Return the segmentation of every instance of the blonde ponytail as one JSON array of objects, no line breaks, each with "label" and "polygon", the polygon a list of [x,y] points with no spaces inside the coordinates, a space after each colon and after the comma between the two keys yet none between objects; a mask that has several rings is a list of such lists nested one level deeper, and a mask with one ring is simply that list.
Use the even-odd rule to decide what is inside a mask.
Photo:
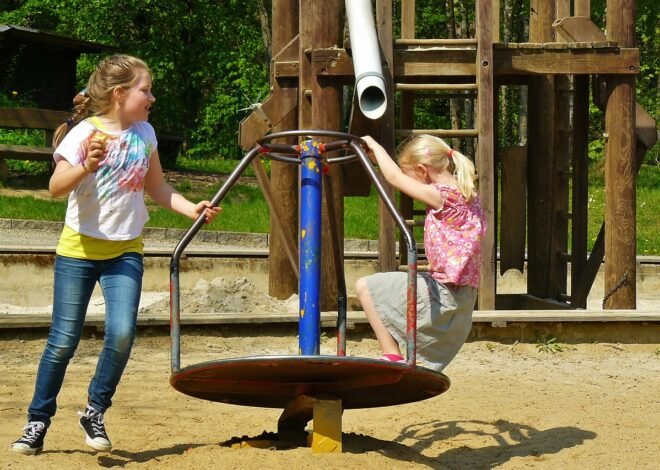
[{"label": "blonde ponytail", "polygon": [[476,195],[475,183],[476,173],[474,165],[470,159],[461,153],[453,149],[441,138],[425,134],[415,135],[405,146],[399,156],[399,166],[404,167],[413,167],[418,164],[430,165],[440,171],[446,169],[452,173],[456,179],[458,188],[461,193],[469,203]]},{"label": "blonde ponytail", "polygon": [[475,181],[476,177],[476,172],[473,162],[467,157],[461,153],[455,150],[450,151],[451,158],[450,159],[454,166],[453,173],[456,179],[459,190],[464,197],[469,203],[476,195]]}]

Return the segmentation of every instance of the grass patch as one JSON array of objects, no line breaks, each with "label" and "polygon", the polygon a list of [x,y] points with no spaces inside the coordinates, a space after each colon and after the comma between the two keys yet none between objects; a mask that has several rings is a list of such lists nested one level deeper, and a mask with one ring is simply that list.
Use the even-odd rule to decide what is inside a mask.
[{"label": "grass patch", "polygon": [[[222,213],[212,224],[205,226],[205,230],[266,233],[270,230],[269,213],[268,207],[260,189],[252,186],[236,184],[221,203]],[[160,207],[154,207],[150,207],[150,220],[146,226],[153,227],[190,228],[191,220]],[[211,199],[217,189],[213,191],[208,191],[193,199],[194,200]]]},{"label": "grass patch", "polygon": [[[637,255],[660,255],[660,217],[658,217],[658,207],[660,207],[660,166],[643,165],[637,179],[637,199],[636,203],[637,231]],[[604,173],[601,167],[591,167],[590,172],[590,182],[588,204],[588,246],[592,246],[596,238],[605,217],[605,194]]]},{"label": "grass patch", "polygon": [[[240,179],[222,203],[223,212],[219,218],[204,229],[243,232],[267,233],[270,229],[269,211],[261,190],[255,186],[253,181],[242,184]],[[637,254],[660,256],[660,220],[657,210],[660,205],[660,167],[644,165],[637,181]],[[195,180],[195,172],[210,174],[226,174],[236,167],[236,160],[202,160],[182,159],[182,165],[193,171],[189,179],[186,175],[173,185],[192,201],[210,199],[221,186],[220,179],[212,177],[204,185]],[[66,199],[51,200],[26,197],[0,196],[0,218],[63,221],[66,209]],[[378,198],[373,188],[369,197],[353,197],[345,199],[345,236],[349,238],[378,239]],[[604,177],[598,167],[590,170],[588,237],[588,246],[592,247],[604,218]],[[188,228],[191,224],[189,219],[161,208],[147,200],[151,218],[148,227]],[[31,186],[24,182],[33,180],[13,178],[11,184],[13,188]],[[419,226],[415,231],[415,237],[419,244],[423,239],[423,229]],[[40,180],[36,187],[44,188],[48,183]]]},{"label": "grass patch", "polygon": [[36,198],[32,196],[17,197],[7,196],[0,196],[0,218],[17,219],[25,219],[51,221],[63,221],[66,213],[67,199],[46,199]]},{"label": "grass patch", "polygon": [[[228,175],[235,169],[238,164],[239,160],[233,159],[218,158],[210,159],[199,159],[183,157],[179,157],[173,170],[210,173],[217,174]],[[256,176],[250,164],[243,173],[244,176]],[[268,174],[270,173],[270,160],[264,158],[262,161]]]}]

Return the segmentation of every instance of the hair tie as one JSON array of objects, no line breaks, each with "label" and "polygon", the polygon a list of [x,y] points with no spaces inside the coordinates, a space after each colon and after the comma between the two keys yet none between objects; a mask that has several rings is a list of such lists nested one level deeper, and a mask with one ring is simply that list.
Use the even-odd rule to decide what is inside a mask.
[{"label": "hair tie", "polygon": [[453,156],[453,154],[454,150],[450,148],[447,152],[448,158],[452,158]]},{"label": "hair tie", "polygon": [[69,129],[71,129],[76,123],[75,117],[71,116],[66,120],[66,124]]}]

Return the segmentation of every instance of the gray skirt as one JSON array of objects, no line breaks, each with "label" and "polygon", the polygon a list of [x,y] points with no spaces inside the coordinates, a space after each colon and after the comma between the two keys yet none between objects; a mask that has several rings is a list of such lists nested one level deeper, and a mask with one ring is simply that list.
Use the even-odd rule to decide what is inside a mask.
[{"label": "gray skirt", "polygon": [[[448,286],[433,279],[429,273],[417,273],[417,363],[425,367],[438,371],[443,370],[456,355],[469,335],[472,323],[472,315],[478,290],[470,286]],[[408,274],[401,272],[376,273],[367,277],[367,285],[377,312],[384,325],[405,352],[406,334],[407,284]]]}]

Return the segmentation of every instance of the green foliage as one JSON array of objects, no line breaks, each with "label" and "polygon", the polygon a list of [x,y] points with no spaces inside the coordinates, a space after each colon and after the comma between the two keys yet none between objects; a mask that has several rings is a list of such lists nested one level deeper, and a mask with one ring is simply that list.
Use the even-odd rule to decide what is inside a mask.
[{"label": "green foliage", "polygon": [[[43,146],[45,141],[45,135],[44,131],[35,129],[8,129],[0,128],[0,144],[22,145],[33,146]],[[38,162],[15,160],[6,160],[9,169],[13,172],[18,172],[28,175],[38,175],[48,173],[49,169],[49,163],[45,162]],[[29,96],[22,95],[15,91],[10,91],[6,94],[0,92],[0,107],[29,107],[34,105]]]},{"label": "green foliage", "polygon": [[553,354],[564,351],[564,347],[558,343],[558,340],[554,336],[550,335],[545,335],[545,336],[537,334],[535,345],[539,353]]},{"label": "green foliage", "polygon": [[[226,157],[238,157],[241,153],[237,145],[238,124],[246,113],[237,111],[249,104],[245,96],[254,99],[268,89],[268,56],[261,34],[257,2],[199,0],[195,1],[115,0],[26,0],[0,6],[0,21],[49,31],[115,46],[122,52],[138,56],[146,60],[153,72],[156,103],[152,117],[155,128],[186,136],[189,155],[196,157],[206,157],[220,154]],[[81,89],[101,56],[88,54],[80,59],[78,71]]]},{"label": "green foliage", "polygon": [[[267,94],[269,54],[262,32],[260,13],[270,11],[270,1],[245,2],[237,0],[194,0],[15,0],[0,4],[0,22],[32,27],[115,46],[121,51],[143,57],[151,67],[154,77],[154,92],[158,100],[152,114],[152,121],[157,129],[186,136],[186,156],[196,159],[213,157],[236,158],[243,154],[236,143],[239,121],[250,112],[241,110]],[[657,120],[660,116],[660,96],[658,92],[660,56],[660,30],[657,19],[657,0],[637,0],[636,40],[641,54],[641,70],[637,84],[638,100]],[[474,37],[475,0],[416,0],[416,38]],[[518,145],[524,137],[519,135],[520,86],[507,86],[502,89],[499,136],[501,145]],[[521,42],[527,40],[526,24],[529,20],[529,0],[506,0],[501,3],[501,35],[503,41]],[[419,128],[450,128],[449,105],[446,100],[428,99],[417,102],[415,125]],[[602,116],[592,106],[590,138],[590,157],[595,160],[602,159]],[[82,87],[101,55],[84,55],[78,63],[79,86]],[[461,127],[469,128],[473,125],[468,120],[473,100],[455,100]],[[591,14],[594,21],[604,30],[606,0],[592,0]],[[400,34],[401,0],[394,0],[395,35]],[[657,165],[660,159],[657,146],[647,160]]]}]

